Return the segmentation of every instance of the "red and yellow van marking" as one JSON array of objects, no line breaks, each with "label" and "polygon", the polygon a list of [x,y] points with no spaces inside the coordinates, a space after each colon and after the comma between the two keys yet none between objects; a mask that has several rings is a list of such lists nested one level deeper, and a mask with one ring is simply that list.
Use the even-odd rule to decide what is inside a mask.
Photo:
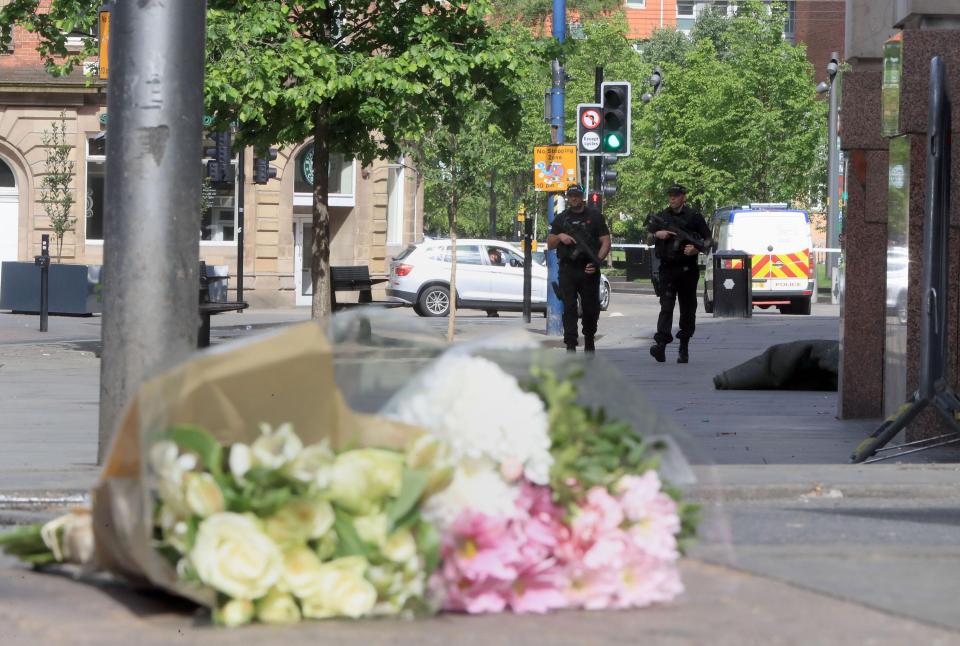
[{"label": "red and yellow van marking", "polygon": [[809,250],[805,249],[791,254],[757,254],[752,257],[752,275],[753,279],[800,278],[811,278],[811,268],[809,260]]}]

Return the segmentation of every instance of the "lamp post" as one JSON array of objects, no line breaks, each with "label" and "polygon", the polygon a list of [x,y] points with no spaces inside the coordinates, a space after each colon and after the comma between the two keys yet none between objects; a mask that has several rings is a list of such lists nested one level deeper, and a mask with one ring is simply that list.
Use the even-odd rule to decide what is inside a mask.
[{"label": "lamp post", "polygon": [[[839,52],[833,52],[826,69],[829,77],[829,82],[821,82],[815,90],[820,94],[829,93],[828,148],[828,203],[827,226],[827,247],[834,249],[839,248],[839,165],[837,140],[838,136],[838,110],[839,98],[836,90],[837,78],[839,67]],[[827,259],[827,266],[831,272],[839,265],[839,254],[829,253]]]}]

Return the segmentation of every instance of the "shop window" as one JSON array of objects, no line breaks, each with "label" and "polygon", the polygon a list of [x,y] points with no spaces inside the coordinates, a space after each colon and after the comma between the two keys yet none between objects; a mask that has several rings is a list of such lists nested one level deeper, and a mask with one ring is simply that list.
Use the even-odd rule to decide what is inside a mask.
[{"label": "shop window", "polygon": [[[354,192],[354,161],[341,153],[331,153],[328,166],[329,180],[329,195],[347,195],[352,196]],[[313,165],[313,148],[308,146],[296,157],[295,193],[312,195],[314,178]]]},{"label": "shop window", "polygon": [[7,188],[16,188],[16,180],[12,170],[1,158],[0,161],[0,189]]},{"label": "shop window", "polygon": [[87,139],[85,203],[85,238],[89,241],[102,241],[103,237],[105,170],[105,137],[103,133]]}]

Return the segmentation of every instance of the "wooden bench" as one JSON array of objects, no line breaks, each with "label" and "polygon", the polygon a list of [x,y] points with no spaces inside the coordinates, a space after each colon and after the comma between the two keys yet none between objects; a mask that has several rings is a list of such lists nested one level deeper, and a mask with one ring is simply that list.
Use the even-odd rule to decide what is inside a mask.
[{"label": "wooden bench", "polygon": [[368,265],[359,266],[331,266],[331,311],[344,307],[354,305],[353,303],[337,303],[336,296],[336,291],[355,291],[359,292],[357,305],[397,306],[401,304],[390,301],[374,302],[372,296],[372,286],[386,282],[388,278],[371,278]]},{"label": "wooden bench", "polygon": [[213,276],[208,276],[205,262],[200,262],[199,278],[200,282],[199,291],[199,310],[201,321],[198,333],[198,348],[204,348],[210,346],[210,317],[216,314],[234,311],[242,311],[248,307],[248,303],[240,301],[230,302],[210,302],[209,283],[221,280],[227,280],[227,277]]}]

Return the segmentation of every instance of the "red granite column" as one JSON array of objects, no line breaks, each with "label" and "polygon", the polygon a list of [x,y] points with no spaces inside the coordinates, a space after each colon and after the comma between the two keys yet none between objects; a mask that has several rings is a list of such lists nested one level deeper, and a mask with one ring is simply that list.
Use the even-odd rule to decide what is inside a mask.
[{"label": "red granite column", "polygon": [[881,135],[881,65],[871,62],[857,64],[843,75],[841,133],[842,149],[850,156],[845,178],[848,197],[844,213],[843,236],[845,286],[841,314],[841,360],[839,380],[839,418],[878,418],[882,416],[884,340],[885,336],[885,278],[887,235],[887,188],[888,142]]},{"label": "red granite column", "polygon": [[[949,94],[953,103],[952,195],[950,246],[948,256],[950,263],[948,296],[948,336],[950,340],[947,381],[956,391],[959,387],[957,377],[960,373],[960,267],[960,141],[957,135],[960,130],[960,29],[904,29],[903,34],[903,69],[900,108],[900,130],[909,136],[911,156],[909,219],[909,255],[911,259],[908,298],[907,381],[908,392],[913,392],[918,384],[921,329],[920,316],[922,306],[923,230],[926,173],[928,104],[930,61],[933,56],[940,55],[946,62]],[[932,413],[926,412],[907,429],[906,439],[912,441],[940,434],[946,429]]]}]

